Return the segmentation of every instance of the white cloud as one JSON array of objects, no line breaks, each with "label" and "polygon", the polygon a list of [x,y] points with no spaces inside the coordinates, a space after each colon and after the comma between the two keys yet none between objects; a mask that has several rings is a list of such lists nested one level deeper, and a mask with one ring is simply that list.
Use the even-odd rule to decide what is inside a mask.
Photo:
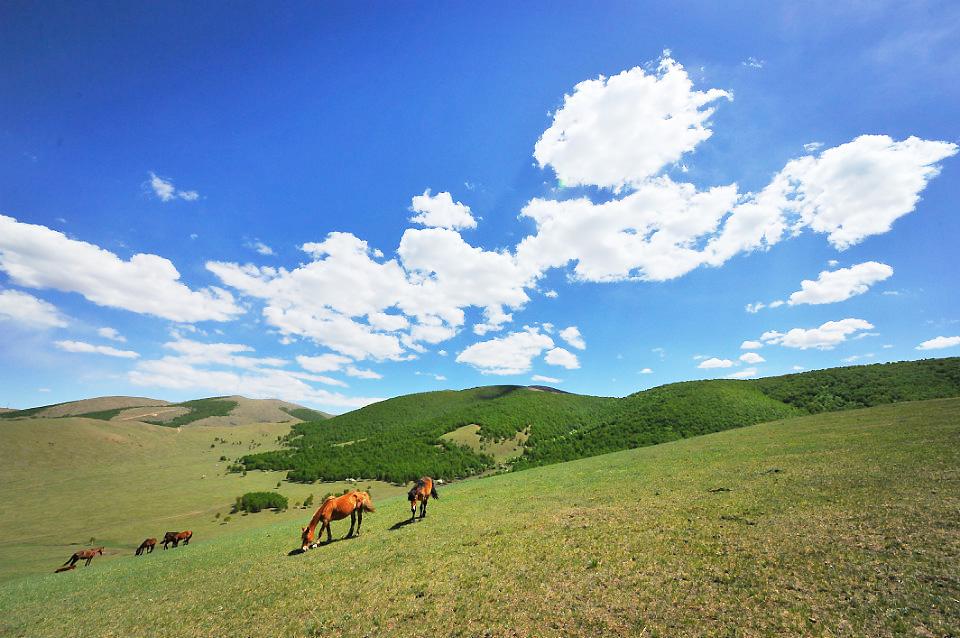
[{"label": "white cloud", "polygon": [[862,355],[854,355],[841,359],[841,362],[846,363],[851,363],[863,359],[870,359],[875,357],[875,353],[870,353]]},{"label": "white cloud", "polygon": [[54,305],[24,292],[23,291],[9,290],[0,290],[0,321],[9,321],[33,328],[58,328],[68,326],[68,321]]},{"label": "white cloud", "polygon": [[549,290],[544,293],[544,297],[551,298],[556,298],[559,296],[558,295],[557,291],[553,290]]},{"label": "white cloud", "polygon": [[697,367],[701,369],[729,368],[733,366],[734,362],[728,359],[720,359],[714,357],[702,361]]},{"label": "white cloud", "polygon": [[747,352],[740,356],[739,359],[741,361],[748,364],[756,364],[760,363],[765,362],[764,358],[758,354],[754,352]]},{"label": "white cloud", "polygon": [[812,153],[818,150],[825,145],[821,142],[811,142],[803,145],[803,149],[808,153]]},{"label": "white cloud", "polygon": [[586,349],[586,344],[577,326],[571,326],[564,329],[559,332],[559,336],[567,343],[571,346],[577,349],[582,350]]},{"label": "white cloud", "polygon": [[485,321],[474,329],[479,333],[498,330],[513,317],[504,308],[521,308],[529,299],[524,289],[531,279],[519,268],[510,254],[485,250],[468,245],[457,232],[442,228],[408,229],[402,236],[398,250],[399,259],[383,260],[365,242],[348,233],[330,233],[322,243],[305,243],[302,247],[314,260],[291,270],[210,261],[206,266],[225,283],[245,294],[264,300],[263,317],[284,335],[300,335],[351,358],[403,359],[407,348],[419,353],[423,344],[437,344],[456,335],[464,323],[466,307],[481,307]]},{"label": "white cloud", "polygon": [[296,360],[301,367],[307,371],[321,373],[341,370],[346,365],[352,363],[352,359],[338,354],[329,353],[317,356],[297,356]]},{"label": "white cloud", "polygon": [[843,301],[857,295],[865,293],[871,286],[892,276],[894,271],[890,266],[879,262],[869,261],[846,268],[830,271],[822,271],[817,280],[802,280],[800,290],[792,293],[787,301],[788,305],[811,304],[823,304]]},{"label": "white cloud", "polygon": [[797,372],[802,371],[806,369],[804,366],[794,365],[793,367],[792,365],[792,370]]},{"label": "white cloud", "polygon": [[827,263],[830,268],[833,268],[839,265],[839,261],[835,259],[830,259]]},{"label": "white cloud", "polygon": [[[164,347],[177,353],[178,358],[186,363],[207,366],[216,365],[246,369],[251,369],[263,367],[282,367],[289,362],[280,358],[271,357],[261,358],[248,355],[255,351],[252,347],[241,344],[229,343],[205,343],[176,336],[174,341],[164,343]],[[335,385],[344,385],[340,381],[333,380]]]},{"label": "white cloud", "polygon": [[762,302],[757,302],[755,303],[749,303],[745,306],[745,310],[749,313],[754,314],[758,312],[767,306]]},{"label": "white cloud", "polygon": [[744,368],[744,369],[727,375],[726,378],[731,379],[739,379],[752,378],[757,376],[758,372],[757,368],[754,367]]},{"label": "white cloud", "polygon": [[702,92],[693,90],[692,83],[683,67],[664,54],[655,73],[648,74],[639,66],[609,78],[602,77],[581,82],[575,86],[572,94],[565,96],[563,105],[554,115],[552,123],[535,145],[534,156],[541,167],[551,166],[565,186],[594,185],[619,190],[628,185],[636,185],[679,159],[712,135],[707,122],[714,111],[706,106],[731,94],[717,89]]},{"label": "white cloud", "polygon": [[868,330],[875,327],[863,319],[849,318],[837,321],[829,321],[816,328],[807,329],[795,328],[783,333],[776,331],[769,331],[760,336],[763,342],[769,344],[778,344],[786,347],[804,349],[815,348],[823,350],[828,350],[845,341],[848,336],[862,330]]},{"label": "white cloud", "polygon": [[102,327],[97,330],[99,336],[115,341],[120,342],[125,342],[128,340],[114,328],[110,327]]},{"label": "white cloud", "polygon": [[533,375],[530,379],[535,382],[558,384],[563,382],[561,379],[540,375]]},{"label": "white cloud", "polygon": [[161,177],[150,171],[150,178],[148,182],[149,187],[157,198],[164,202],[172,201],[178,198],[187,201],[196,201],[199,197],[199,193],[193,190],[185,191],[176,189],[172,181],[168,178]]},{"label": "white cloud", "polygon": [[169,260],[153,254],[135,254],[126,262],[113,253],[86,242],[70,239],[61,233],[40,225],[22,223],[10,217],[0,215],[0,271],[5,271],[15,284],[32,288],[44,289],[48,288],[78,293],[97,305],[112,307],[186,323],[206,320],[226,321],[243,312],[227,291],[215,287],[193,290],[179,281],[181,275]]},{"label": "white cloud", "polygon": [[644,368],[639,371],[639,374],[652,374],[653,372],[652,368],[646,367],[648,368]]},{"label": "white cloud", "polygon": [[410,211],[419,213],[410,218],[411,222],[430,227],[442,228],[455,230],[476,228],[477,223],[471,213],[470,207],[460,202],[453,202],[450,192],[441,192],[434,196],[430,195],[430,189],[426,189],[423,194],[413,197]]},{"label": "white cloud", "polygon": [[745,340],[740,344],[740,349],[749,350],[754,350],[759,349],[763,347],[763,343],[761,341]]},{"label": "white cloud", "polygon": [[178,357],[165,357],[160,359],[140,362],[128,375],[129,381],[139,386],[188,390],[192,392],[208,392],[221,395],[241,395],[254,398],[276,398],[323,407],[344,408],[358,408],[383,399],[368,397],[353,397],[313,387],[310,383],[319,379],[312,375],[271,368],[265,369],[256,368],[237,372],[232,370],[213,370],[196,366]]},{"label": "white cloud", "polygon": [[372,370],[366,369],[361,369],[354,366],[348,366],[344,371],[348,376],[356,378],[372,380],[383,378],[382,375]]},{"label": "white cloud", "polygon": [[960,345],[960,336],[951,336],[949,337],[940,336],[923,342],[916,347],[917,350],[928,350],[948,348]]},{"label": "white cloud", "polygon": [[765,60],[755,58],[754,56],[749,57],[741,63],[743,67],[744,66],[751,68],[759,69],[763,68],[765,64]]},{"label": "white cloud", "polygon": [[253,240],[255,241],[245,243],[246,246],[261,255],[267,256],[271,256],[275,255],[275,254],[272,248],[259,240]]},{"label": "white cloud", "polygon": [[858,243],[868,236],[888,232],[896,219],[913,211],[919,199],[919,194],[939,172],[938,162],[957,153],[958,147],[953,143],[923,140],[912,136],[902,141],[896,141],[885,135],[863,135],[848,143],[823,151],[819,157],[808,156],[788,163],[781,173],[797,186],[793,205],[800,215],[802,222],[816,232],[828,234],[828,239],[835,248],[843,249]]},{"label": "white cloud", "polygon": [[455,360],[460,363],[466,363],[474,367],[484,374],[507,375],[523,374],[531,369],[533,359],[554,346],[553,340],[547,335],[540,332],[538,328],[528,326],[521,331],[471,345],[461,352]]},{"label": "white cloud", "polygon": [[545,362],[551,365],[559,366],[568,369],[577,369],[581,366],[576,355],[561,347],[555,347],[547,352],[544,358]]},{"label": "white cloud", "polygon": [[80,341],[64,340],[54,342],[57,347],[68,352],[81,353],[90,353],[101,354],[113,357],[124,358],[137,358],[140,356],[137,352],[126,350],[121,350],[108,346],[95,345]]}]

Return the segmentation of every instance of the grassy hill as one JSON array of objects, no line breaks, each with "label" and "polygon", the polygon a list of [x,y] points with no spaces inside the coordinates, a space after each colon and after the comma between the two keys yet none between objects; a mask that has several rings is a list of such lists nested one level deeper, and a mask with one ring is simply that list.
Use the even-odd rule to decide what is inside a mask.
[{"label": "grassy hill", "polygon": [[[749,425],[796,415],[885,404],[898,401],[960,396],[960,357],[899,363],[849,367],[747,381],[717,380],[671,384],[618,399],[575,395],[519,386],[499,386],[408,395],[385,401],[321,422],[308,422],[293,426],[287,449],[245,456],[242,461],[247,470],[287,470],[291,481],[307,481],[365,477],[403,483],[424,474],[449,479],[479,474],[491,470],[516,454],[499,455],[491,451],[507,442],[511,451],[523,437],[522,452],[512,465],[517,470]],[[480,426],[468,432],[464,428],[468,425]]]},{"label": "grassy hill", "polygon": [[[63,574],[49,574],[0,584],[0,636],[162,636],[671,636],[944,636],[960,634],[960,585],[956,573],[960,539],[960,398],[805,416],[445,486],[424,522],[401,526],[409,511],[403,497],[377,500],[378,512],[365,517],[363,536],[292,556],[305,516],[208,540],[202,535],[189,546],[134,559],[132,555]],[[336,536],[345,534],[346,524],[334,523]],[[56,514],[57,526],[71,517]]]},{"label": "grassy hill", "polygon": [[[295,410],[294,404],[268,401],[261,402],[235,397],[239,406],[227,417],[205,417],[182,428],[164,427],[127,416],[130,412],[152,414],[167,407],[119,408],[85,416],[11,418],[0,422],[0,581],[25,575],[48,572],[51,564],[61,561],[92,539],[107,546],[108,559],[130,553],[143,538],[160,535],[168,529],[193,529],[199,536],[208,538],[273,522],[303,517],[295,511],[231,517],[229,523],[224,521],[235,498],[249,491],[277,491],[297,505],[312,494],[317,500],[328,491],[339,491],[353,486],[347,483],[318,486],[285,483],[277,489],[284,474],[260,472],[245,475],[226,471],[244,453],[274,449],[298,419],[277,409],[284,423],[269,422],[278,403]],[[374,493],[394,494],[400,489],[370,481]]]}]

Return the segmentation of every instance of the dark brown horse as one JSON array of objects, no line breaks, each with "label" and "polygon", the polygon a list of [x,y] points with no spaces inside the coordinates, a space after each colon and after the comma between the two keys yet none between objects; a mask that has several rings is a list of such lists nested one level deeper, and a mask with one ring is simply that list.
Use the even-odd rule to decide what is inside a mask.
[{"label": "dark brown horse", "polygon": [[140,545],[136,551],[136,555],[139,556],[145,553],[152,553],[154,550],[157,543],[157,538],[146,538]]},{"label": "dark brown horse", "polygon": [[[316,511],[307,527],[302,528],[302,552],[316,546],[314,539],[320,537],[325,527],[327,534],[327,543],[332,542],[332,534],[330,528],[330,522],[334,520],[340,520],[350,516],[351,520],[351,525],[346,538],[354,537],[354,530],[356,525],[356,535],[359,537],[363,511],[376,512],[368,492],[353,491],[338,497],[328,497]],[[315,531],[319,522],[320,526],[319,532]]]},{"label": "dark brown horse", "polygon": [[73,554],[70,559],[64,563],[64,566],[75,566],[78,561],[82,560],[86,561],[85,566],[89,566],[94,557],[98,555],[103,555],[104,551],[104,547],[103,547],[81,550]]},{"label": "dark brown horse", "polygon": [[177,547],[181,541],[186,545],[188,545],[192,537],[192,531],[183,531],[181,532],[171,531],[166,532],[162,542],[164,551],[168,548],[168,544],[172,544],[174,548]]},{"label": "dark brown horse", "polygon": [[439,496],[435,488],[434,481],[429,477],[420,477],[408,493],[408,499],[411,509],[411,522],[416,518],[416,503],[420,502],[420,518],[423,519],[426,515],[427,507],[427,503],[430,498],[439,499]]}]

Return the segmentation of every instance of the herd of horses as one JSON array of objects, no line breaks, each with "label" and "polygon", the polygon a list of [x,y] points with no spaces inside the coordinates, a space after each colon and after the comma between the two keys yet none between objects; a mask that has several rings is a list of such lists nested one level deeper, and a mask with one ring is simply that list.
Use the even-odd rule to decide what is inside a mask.
[{"label": "herd of horses", "polygon": [[[85,566],[89,566],[95,556],[104,554],[104,547],[99,547],[77,551],[60,567],[56,569],[54,573],[61,573],[75,569],[78,561],[85,560]],[[192,531],[167,531],[162,542],[163,549],[167,549],[171,543],[176,548],[182,541],[184,545],[188,545],[193,535]],[[140,544],[134,555],[139,556],[148,553],[152,553],[157,543],[157,538],[147,538]]]},{"label": "herd of horses", "polygon": [[[348,517],[352,520],[350,528],[345,538],[359,536],[364,512],[376,512],[371,497],[367,492],[354,490],[340,496],[328,496],[315,512],[308,525],[301,530],[301,552],[319,546],[319,538],[326,529],[327,544],[333,541],[330,525],[332,521],[342,520]],[[410,522],[417,520],[417,508],[419,503],[419,518],[426,518],[428,501],[432,498],[439,499],[433,479],[425,476],[418,479],[407,495],[411,511]],[[84,559],[86,567],[90,565],[94,557],[104,553],[104,547],[76,551],[55,573],[65,572],[75,569],[78,562]],[[181,543],[188,545],[193,535],[192,531],[167,531],[161,543],[165,551],[171,545],[176,548]],[[134,555],[139,556],[153,552],[158,542],[156,538],[146,538],[137,549]]]}]

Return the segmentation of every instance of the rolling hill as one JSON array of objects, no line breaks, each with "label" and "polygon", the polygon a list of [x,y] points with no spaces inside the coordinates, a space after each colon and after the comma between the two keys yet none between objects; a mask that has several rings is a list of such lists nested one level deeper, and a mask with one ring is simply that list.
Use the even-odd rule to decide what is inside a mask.
[{"label": "rolling hill", "polygon": [[[364,518],[363,536],[298,554],[299,529],[309,514],[211,539],[199,535],[191,545],[138,558],[96,559],[91,567],[0,583],[0,635],[42,637],[163,635],[171,637],[230,636],[729,636],[801,636],[947,636],[960,634],[960,584],[955,575],[960,549],[960,399],[944,399],[803,416],[444,486],[425,520],[409,526],[406,499],[375,497],[378,511]],[[334,522],[335,537],[343,536],[348,525]],[[157,436],[176,436],[173,431],[156,428]]]},{"label": "rolling hill", "polygon": [[[402,483],[425,474],[452,480],[501,468],[506,461],[516,470],[679,439],[792,416],[880,405],[894,402],[960,396],[960,357],[831,369],[755,380],[711,380],[670,384],[617,399],[543,391],[542,387],[496,386],[408,395],[387,400],[325,421],[294,424],[285,449],[247,455],[240,461],[247,470],[287,471],[289,480],[305,482],[362,477]],[[506,443],[517,448],[522,437],[522,454],[508,454],[509,461],[490,452],[493,446]],[[468,437],[462,428],[476,426]]]}]

